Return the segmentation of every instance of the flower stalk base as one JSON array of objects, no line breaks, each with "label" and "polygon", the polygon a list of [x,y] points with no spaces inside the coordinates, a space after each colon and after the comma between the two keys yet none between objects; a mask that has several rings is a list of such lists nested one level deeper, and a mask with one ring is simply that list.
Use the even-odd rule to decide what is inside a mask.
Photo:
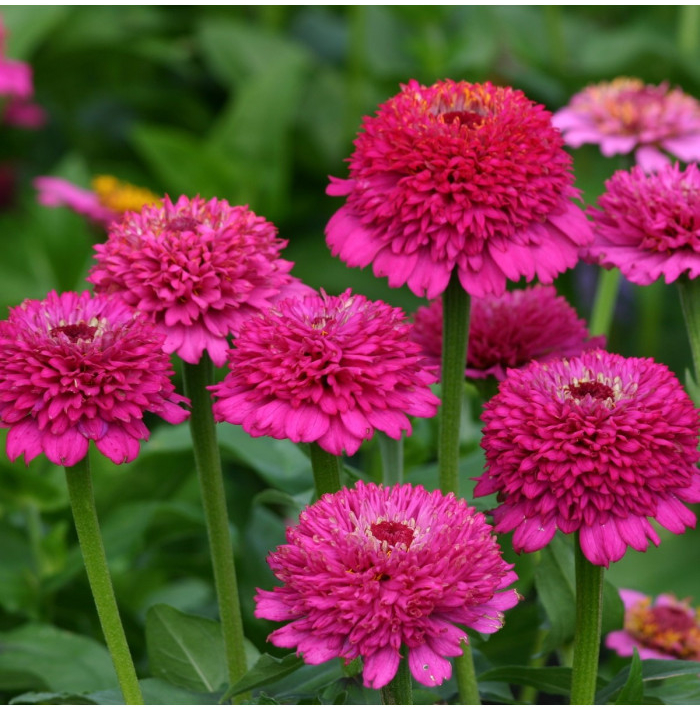
[{"label": "flower stalk base", "polygon": [[339,457],[326,451],[316,442],[312,442],[309,446],[310,455],[317,497],[320,498],[327,493],[334,493],[339,491],[341,487],[340,477],[341,473],[341,463]]},{"label": "flower stalk base", "polygon": [[596,293],[589,328],[591,335],[603,335],[608,336],[613,318],[619,287],[621,275],[619,269],[600,269]]},{"label": "flower stalk base", "polygon": [[380,690],[383,705],[410,705],[413,703],[412,692],[412,683],[411,674],[408,665],[407,658],[404,656],[400,661],[398,669],[396,674],[392,680]]},{"label": "flower stalk base", "polygon": [[403,483],[403,438],[396,440],[391,438],[382,432],[377,432],[377,439],[380,451],[382,463],[382,480],[383,484],[388,486]]},{"label": "flower stalk base", "polygon": [[681,276],[677,282],[686,329],[692,354],[695,383],[700,382],[700,279],[690,279],[685,276]]}]

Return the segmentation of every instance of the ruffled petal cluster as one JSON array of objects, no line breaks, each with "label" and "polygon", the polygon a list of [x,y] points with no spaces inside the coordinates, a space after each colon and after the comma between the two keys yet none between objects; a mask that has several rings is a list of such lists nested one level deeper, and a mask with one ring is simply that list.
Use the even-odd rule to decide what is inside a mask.
[{"label": "ruffled petal cluster", "polygon": [[107,242],[95,246],[97,263],[88,278],[98,292],[115,294],[149,318],[166,334],[165,352],[175,352],[186,362],[197,364],[206,350],[217,367],[224,365],[229,335],[236,333],[242,321],[257,311],[271,306],[278,298],[311,290],[288,274],[294,264],[278,257],[286,242],[278,238],[276,226],[242,206],[231,206],[224,200],[181,197],[173,204],[167,196],[161,205],[145,205],[140,213],[127,212],[121,221],[111,225]]},{"label": "ruffled petal cluster", "polygon": [[282,300],[277,306],[246,321],[229,353],[229,372],[224,380],[211,388],[218,399],[214,405],[214,414],[217,420],[241,425],[251,436],[268,436],[300,442],[316,442],[326,451],[338,455],[343,451],[352,454],[379,429],[397,440],[404,430],[410,434],[412,428],[407,416],[433,417],[440,402],[428,387],[437,378],[426,366],[418,345],[409,340],[410,326],[400,309],[347,292],[339,296],[317,295]]},{"label": "ruffled petal cluster", "polygon": [[612,631],[606,636],[605,645],[623,657],[632,656],[636,647],[641,659],[660,659],[700,661],[700,612],[691,606],[687,600],[680,600],[669,594],[661,594],[655,600],[635,590],[619,589],[625,608],[624,630]]},{"label": "ruffled petal cluster", "polygon": [[449,657],[461,656],[460,642],[467,640],[466,627],[488,635],[503,626],[503,611],[513,607],[520,598],[515,590],[503,590],[518,578],[502,558],[499,546],[482,514],[469,507],[465,500],[405,484],[389,488],[360,482],[354,487],[324,497],[301,513],[299,524],[287,530],[287,542],[269,556],[268,563],[283,586],[267,591],[258,589],[255,616],[287,623],[268,637],[277,647],[296,648],[306,663],[314,665],[339,657],[348,662],[360,656],[364,664],[363,677],[366,687],[381,688],[395,676],[401,656],[407,652],[410,671],[417,681],[428,686],[438,685],[451,676]]},{"label": "ruffled petal cluster", "polygon": [[563,132],[565,142],[575,148],[585,143],[598,144],[604,156],[635,152],[636,161],[641,168],[648,172],[657,170],[669,163],[668,153],[685,162],[700,160],[700,102],[676,88],[670,89],[666,82],[657,86],[646,85],[639,79],[621,77],[612,81],[591,85],[573,97],[569,105],[554,114],[553,124]]},{"label": "ruffled petal cluster", "polygon": [[[499,380],[504,380],[508,368],[521,367],[533,360],[541,361],[578,355],[586,350],[604,346],[606,337],[590,337],[586,324],[562,296],[558,296],[553,286],[535,286],[530,288],[506,292],[500,296],[488,296],[472,299],[471,306],[467,362],[465,376],[480,379],[492,376]],[[438,299],[416,310],[411,338],[420,344],[426,357],[434,367],[441,367],[443,319],[442,301]]]},{"label": "ruffled petal cluster", "polygon": [[58,294],[52,291],[43,301],[29,300],[11,310],[8,320],[0,322],[0,427],[9,428],[6,453],[12,461],[23,454],[27,463],[42,452],[55,464],[70,466],[86,457],[90,440],[94,441],[99,451],[116,463],[129,462],[137,456],[141,440],[148,440],[149,433],[143,421],[144,412],[152,412],[171,423],[181,423],[189,414],[179,406],[188,400],[176,394],[170,378],[173,374],[168,357],[162,350],[163,337],[148,323],[138,318],[122,303],[102,297],[92,297],[89,292]]},{"label": "ruffled petal cluster", "polygon": [[427,88],[412,80],[397,95],[379,107],[376,116],[365,118],[350,161],[350,179],[332,179],[327,194],[348,197],[346,202],[329,221],[325,234],[332,252],[352,267],[372,264],[375,276],[388,276],[392,288],[407,284],[415,294],[433,299],[444,291],[453,271],[457,271],[463,288],[472,295],[502,294],[507,280],[534,279],[547,283],[578,261],[578,250],[593,238],[582,211],[570,201],[579,194],[572,186],[571,159],[564,149],[560,133],[552,127],[549,113],[514,89],[465,82],[441,81]]},{"label": "ruffled petal cluster", "polygon": [[664,166],[657,173],[647,174],[638,166],[629,171],[618,171],[605,183],[606,191],[598,200],[598,209],[592,208],[588,211],[594,222],[595,240],[584,253],[584,257],[607,268],[617,267],[631,281],[640,285],[648,285],[663,276],[668,284],[683,274],[693,279],[700,275],[700,171],[694,163],[681,170],[677,164]]},{"label": "ruffled petal cluster", "polygon": [[530,552],[545,547],[558,529],[565,533],[578,532],[583,553],[593,564],[606,566],[622,557],[629,546],[644,552],[650,539],[657,546],[660,540],[649,519],[678,534],[695,525],[696,517],[683,503],[700,502],[700,474],[697,469],[699,414],[676,378],[665,366],[650,359],[628,358],[598,350],[571,359],[544,363],[534,362],[522,369],[509,371],[497,394],[485,407],[482,445],[485,451],[487,468],[475,487],[475,497],[497,493],[500,504],[494,511],[495,530],[499,532],[512,531],[515,550]]}]

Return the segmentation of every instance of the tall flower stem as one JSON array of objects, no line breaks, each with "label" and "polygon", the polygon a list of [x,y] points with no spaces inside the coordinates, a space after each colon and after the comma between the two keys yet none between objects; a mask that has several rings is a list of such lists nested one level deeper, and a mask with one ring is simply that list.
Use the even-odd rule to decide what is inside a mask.
[{"label": "tall flower stem", "polygon": [[405,655],[400,661],[397,673],[391,681],[380,690],[383,705],[410,705],[413,703],[412,694],[412,684],[411,675]]},{"label": "tall flower stem", "polygon": [[618,269],[614,268],[609,270],[603,269],[599,269],[599,274],[597,287],[589,328],[591,335],[608,335],[610,330],[619,288],[620,279],[621,275]]},{"label": "tall flower stem", "polygon": [[700,279],[691,280],[686,276],[681,276],[677,281],[681,304],[693,360],[694,376],[696,384],[700,383]]},{"label": "tall flower stem", "polygon": [[326,493],[334,493],[339,491],[341,487],[340,477],[341,471],[341,464],[339,456],[334,455],[326,451],[313,441],[309,447],[316,492],[319,498]]},{"label": "tall flower stem", "polygon": [[382,480],[383,484],[388,486],[403,483],[403,437],[396,440],[387,436],[384,432],[378,431],[376,433],[382,461]]},{"label": "tall flower stem", "polygon": [[190,424],[196,468],[198,474],[212,559],[214,577],[224,642],[229,683],[234,684],[247,672],[243,629],[239,598],[220,457],[217,441],[210,394],[207,389],[213,378],[213,366],[208,354],[204,353],[198,365],[184,362],[183,374],[186,394],[191,400]]},{"label": "tall flower stem", "polygon": [[103,633],[115,668],[118,680],[125,702],[132,705],[144,704],[143,698],[121,621],[108,567],[97,515],[87,455],[83,460],[70,467],[66,467],[66,477],[69,497],[79,542],[92,594],[94,599]]},{"label": "tall flower stem", "polygon": [[[457,496],[459,489],[459,459],[461,414],[464,391],[464,373],[466,365],[470,310],[470,297],[462,287],[455,269],[443,297],[443,337],[441,387],[442,398],[440,413],[438,452],[440,486],[443,493],[454,492]],[[461,704],[480,704],[471,648],[467,643],[462,642],[463,655],[454,659]]]},{"label": "tall flower stem", "polygon": [[571,705],[590,705],[594,703],[601,636],[602,610],[602,599],[604,568],[593,564],[585,557],[580,545],[579,535],[576,533],[575,544],[576,601],[576,616],[572,678]]}]

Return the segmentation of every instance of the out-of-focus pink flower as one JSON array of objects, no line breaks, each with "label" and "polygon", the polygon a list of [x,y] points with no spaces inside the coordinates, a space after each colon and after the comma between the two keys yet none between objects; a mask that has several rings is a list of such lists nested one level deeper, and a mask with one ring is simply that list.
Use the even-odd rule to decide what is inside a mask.
[{"label": "out-of-focus pink flower", "polygon": [[406,484],[389,488],[360,482],[354,488],[327,495],[301,513],[298,526],[287,529],[287,542],[270,555],[267,561],[283,586],[267,591],[258,589],[256,617],[288,623],[271,634],[268,640],[279,647],[296,648],[306,663],[314,665],[339,657],[348,662],[361,656],[365,686],[383,688],[396,674],[401,656],[407,654],[410,671],[417,681],[428,686],[438,685],[451,676],[450,658],[463,654],[459,643],[467,640],[466,627],[488,635],[503,627],[503,611],[513,607],[520,600],[516,590],[502,590],[517,579],[511,565],[504,562],[497,542],[484,518],[461,499]]},{"label": "out-of-focus pink flower", "polygon": [[700,661],[700,615],[697,609],[691,607],[687,600],[679,600],[669,594],[659,595],[654,601],[648,596],[634,590],[620,589],[620,594],[625,607],[624,629],[611,632],[606,636],[605,645],[623,657],[632,656],[635,647],[638,651],[640,659],[659,659]]},{"label": "out-of-focus pink flower", "polygon": [[485,407],[482,445],[486,454],[487,471],[478,480],[474,496],[498,493],[500,505],[493,512],[497,532],[514,531],[513,542],[516,551],[532,552],[545,546],[558,529],[567,534],[578,531],[583,554],[594,564],[606,566],[624,556],[628,546],[644,552],[650,539],[657,546],[660,540],[648,517],[678,535],[696,524],[696,517],[683,503],[700,502],[700,473],[697,468],[700,415],[674,375],[665,366],[650,359],[629,358],[597,350],[566,361],[533,362],[522,369],[510,369],[497,394]]},{"label": "out-of-focus pink flower", "polygon": [[86,457],[90,440],[94,440],[99,451],[116,463],[129,462],[137,456],[141,440],[148,440],[149,433],[142,419],[146,411],[154,413],[171,423],[181,423],[189,414],[178,405],[188,400],[176,394],[170,378],[173,374],[168,357],[162,351],[162,336],[150,324],[139,319],[122,303],[102,297],[93,298],[89,292],[58,294],[52,291],[43,301],[29,300],[12,309],[8,320],[0,322],[0,427],[9,428],[6,453],[12,461],[23,454],[27,463],[42,452],[55,464],[70,466]]},{"label": "out-of-focus pink flower", "polygon": [[145,206],[140,213],[127,212],[120,222],[111,225],[107,242],[95,246],[97,262],[88,278],[98,292],[115,294],[150,319],[166,334],[165,352],[175,352],[188,363],[197,363],[206,350],[217,367],[225,363],[229,335],[237,333],[243,320],[287,295],[304,294],[311,290],[289,274],[293,264],[278,257],[287,242],[277,238],[276,226],[242,206],[231,206],[224,200],[181,197],[174,205],[166,196],[162,206]]},{"label": "out-of-focus pink flower", "polygon": [[507,280],[538,279],[549,284],[558,274],[577,263],[579,249],[593,239],[583,212],[570,201],[579,194],[572,186],[571,159],[564,149],[560,133],[552,127],[549,113],[515,89],[443,80],[427,88],[411,80],[399,94],[380,106],[376,116],[365,118],[350,161],[350,179],[332,179],[327,194],[348,197],[346,202],[329,221],[325,232],[330,249],[351,267],[373,265],[375,276],[388,276],[392,288],[407,284],[415,294],[433,299],[444,291],[455,269],[465,290],[472,295],[502,294]]},{"label": "out-of-focus pink flower", "polygon": [[[508,292],[500,296],[488,296],[473,299],[471,308],[467,362],[465,376],[480,379],[492,376],[499,380],[504,380],[508,368],[521,367],[533,360],[544,361],[582,354],[586,350],[605,346],[605,336],[590,337],[586,324],[562,296],[558,296],[553,286],[535,286],[530,288]],[[427,359],[438,369],[441,365],[443,314],[441,300],[435,300],[430,305],[419,308],[415,314],[411,338],[420,344]]]},{"label": "out-of-focus pink flower", "polygon": [[606,191],[598,200],[598,208],[588,209],[594,225],[595,237],[593,244],[585,250],[584,257],[607,268],[617,267],[631,281],[640,285],[648,285],[663,276],[668,284],[684,274],[693,279],[700,275],[700,171],[694,163],[682,170],[677,165],[663,167],[657,173],[647,174],[638,166],[629,171],[618,171],[605,183]]},{"label": "out-of-focus pink flower", "polygon": [[22,62],[15,61],[0,57],[0,96],[15,99],[29,99],[33,94],[32,70],[30,66]]},{"label": "out-of-focus pink flower", "polygon": [[562,131],[566,143],[575,148],[585,143],[598,144],[604,156],[635,152],[635,159],[641,168],[648,172],[659,169],[670,162],[666,152],[686,162],[700,159],[700,102],[676,88],[671,90],[666,82],[658,86],[646,85],[639,79],[622,77],[612,81],[591,85],[573,97],[569,105],[554,114],[553,124]]},{"label": "out-of-focus pink flower", "polygon": [[338,455],[344,450],[351,455],[379,429],[395,440],[412,427],[406,415],[429,417],[435,416],[439,402],[429,387],[436,377],[426,366],[418,345],[409,340],[410,325],[406,322],[402,311],[379,301],[374,302],[348,291],[339,296],[315,295],[282,300],[276,307],[245,322],[229,354],[230,371],[222,382],[210,387],[218,398],[213,408],[217,420],[241,425],[252,436],[268,436],[300,442],[316,442],[326,451]]},{"label": "out-of-focus pink flower", "polygon": [[3,118],[7,124],[30,129],[38,129],[45,125],[47,121],[47,115],[43,107],[29,101],[19,100],[14,100],[9,102],[5,109]]}]

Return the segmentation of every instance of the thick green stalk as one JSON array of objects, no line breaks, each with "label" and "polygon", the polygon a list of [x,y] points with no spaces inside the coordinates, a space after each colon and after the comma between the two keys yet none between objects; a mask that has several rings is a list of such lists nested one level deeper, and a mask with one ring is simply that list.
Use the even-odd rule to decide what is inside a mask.
[{"label": "thick green stalk", "polygon": [[[383,705],[410,705],[413,703],[412,694],[412,684],[411,675],[405,655],[400,661],[396,675],[391,681],[380,690]],[[404,647],[404,655],[406,651]]]},{"label": "thick green stalk", "polygon": [[317,497],[319,498],[326,493],[334,493],[339,491],[341,487],[341,466],[340,457],[327,452],[316,443],[312,442],[309,447],[313,473]]},{"label": "thick green stalk", "polygon": [[681,53],[687,58],[696,59],[698,48],[700,45],[699,39],[700,31],[700,7],[693,5],[686,6],[678,6],[678,16],[677,45]]},{"label": "thick green stalk", "polygon": [[243,629],[239,598],[220,457],[210,396],[207,386],[212,383],[213,373],[212,363],[206,352],[198,364],[184,362],[183,372],[186,395],[191,399],[190,425],[196,468],[198,474],[205,516],[224,643],[229,683],[234,684],[247,672]]},{"label": "thick green stalk", "polygon": [[387,486],[392,486],[403,482],[403,436],[397,440],[391,438],[381,431],[376,431],[382,462],[382,483]]},{"label": "thick green stalk", "polygon": [[579,535],[576,533],[575,544],[576,601],[576,618],[572,675],[571,705],[590,705],[594,703],[601,637],[603,580],[604,576],[604,567],[592,564],[584,555],[580,545]]},{"label": "thick green stalk", "polygon": [[143,698],[121,621],[108,567],[98,521],[88,459],[87,455],[83,460],[70,467],[66,467],[66,478],[70,501],[78,538],[89,582],[101,625],[125,702],[132,705],[144,704]]},{"label": "thick green stalk", "polygon": [[687,276],[683,275],[677,281],[681,304],[692,355],[694,370],[694,376],[696,384],[700,384],[700,279],[691,280]]},{"label": "thick green stalk", "polygon": [[455,658],[455,671],[460,704],[467,705],[481,705],[471,648],[464,640],[461,644],[463,655]]},{"label": "thick green stalk", "polygon": [[615,268],[608,270],[600,268],[595,298],[589,326],[590,335],[609,335],[619,288],[620,278],[620,271]]}]

